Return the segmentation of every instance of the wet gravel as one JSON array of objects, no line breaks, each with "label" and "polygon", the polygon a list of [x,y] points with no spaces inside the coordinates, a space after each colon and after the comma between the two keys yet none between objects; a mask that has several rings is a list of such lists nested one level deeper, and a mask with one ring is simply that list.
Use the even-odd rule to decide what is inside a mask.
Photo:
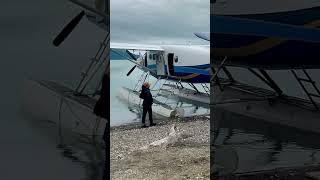
[{"label": "wet gravel", "polygon": [[[209,123],[209,119],[206,117],[193,117],[195,118],[172,120],[165,123],[160,123],[153,127],[143,128],[136,128],[140,126],[134,125],[130,127],[121,127],[113,128],[111,132],[111,179],[166,179],[170,180],[179,179],[209,179],[210,169]],[[142,149],[141,148],[148,145],[153,142],[161,139],[167,137],[174,123],[176,126],[177,132],[186,132],[191,136],[168,146],[159,146]]]}]

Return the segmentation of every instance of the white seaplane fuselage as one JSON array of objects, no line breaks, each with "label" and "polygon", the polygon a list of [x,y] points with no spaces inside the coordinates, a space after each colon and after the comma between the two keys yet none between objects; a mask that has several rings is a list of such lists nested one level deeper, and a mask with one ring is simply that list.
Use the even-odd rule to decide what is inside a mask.
[{"label": "white seaplane fuselage", "polygon": [[111,42],[110,47],[112,51],[123,50],[130,51],[143,51],[147,52],[144,55],[137,59],[137,62],[131,61],[144,71],[149,71],[151,75],[157,78],[164,78],[176,81],[192,83],[209,83],[211,74],[210,69],[210,45],[154,45],[140,44],[118,43]]},{"label": "white seaplane fuselage", "polygon": [[147,51],[145,55],[140,59],[141,64],[145,67],[150,70],[150,74],[157,78],[161,77],[166,78],[177,81],[195,83],[209,83],[210,79],[210,50],[209,46],[187,45],[161,45],[162,51]]}]

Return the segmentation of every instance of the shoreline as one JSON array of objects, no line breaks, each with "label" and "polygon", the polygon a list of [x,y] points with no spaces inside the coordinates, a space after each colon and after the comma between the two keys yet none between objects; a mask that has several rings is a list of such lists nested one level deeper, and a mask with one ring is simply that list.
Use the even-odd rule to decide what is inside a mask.
[{"label": "shoreline", "polygon": [[[201,115],[197,116],[187,117],[179,118],[181,117],[173,118],[166,118],[162,117],[160,120],[160,118],[154,119],[154,121],[156,124],[156,126],[170,125],[171,124],[197,121],[202,120],[210,120],[210,116],[208,115]],[[140,129],[142,124],[141,124],[140,120],[139,122],[134,122],[110,127],[110,132],[116,131],[127,130],[136,129]],[[146,119],[146,124],[148,127],[146,128],[150,128],[148,119]]]},{"label": "shoreline", "polygon": [[[155,121],[158,125],[141,129],[139,124],[124,125],[111,128],[111,179],[167,179],[171,180],[180,179],[210,179],[210,167],[209,118],[204,116],[175,119],[168,119],[165,121]],[[173,134],[171,129],[175,129]]]}]

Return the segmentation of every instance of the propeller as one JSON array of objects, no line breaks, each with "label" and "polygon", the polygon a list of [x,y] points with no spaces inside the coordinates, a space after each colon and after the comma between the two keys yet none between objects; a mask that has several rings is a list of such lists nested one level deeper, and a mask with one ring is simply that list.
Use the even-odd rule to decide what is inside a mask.
[{"label": "propeller", "polygon": [[[130,57],[136,61],[137,61],[137,59],[130,51],[126,50],[126,52]],[[134,65],[136,66],[133,66],[127,74],[128,77],[133,71],[136,67],[138,65]]]},{"label": "propeller", "polygon": [[136,66],[133,66],[127,74],[128,77],[136,67],[138,65],[134,65]]},{"label": "propeller", "polygon": [[81,20],[85,14],[85,11],[81,11],[78,15],[73,18],[64,28],[56,37],[53,42],[54,46],[56,46],[56,47],[60,45],[68,36],[78,24]]}]

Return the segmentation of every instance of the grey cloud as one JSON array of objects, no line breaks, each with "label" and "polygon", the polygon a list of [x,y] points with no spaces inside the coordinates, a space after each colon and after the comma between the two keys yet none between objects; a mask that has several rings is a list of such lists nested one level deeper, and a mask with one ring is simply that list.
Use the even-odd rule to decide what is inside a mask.
[{"label": "grey cloud", "polygon": [[113,0],[111,3],[111,35],[113,41],[153,41],[161,39],[164,40],[173,40],[178,43],[190,41],[195,42],[203,42],[194,37],[193,32],[204,31],[209,31],[210,11],[209,0],[208,2],[201,0],[172,0],[174,1],[166,0],[157,1],[143,0],[127,0],[117,1]]}]

